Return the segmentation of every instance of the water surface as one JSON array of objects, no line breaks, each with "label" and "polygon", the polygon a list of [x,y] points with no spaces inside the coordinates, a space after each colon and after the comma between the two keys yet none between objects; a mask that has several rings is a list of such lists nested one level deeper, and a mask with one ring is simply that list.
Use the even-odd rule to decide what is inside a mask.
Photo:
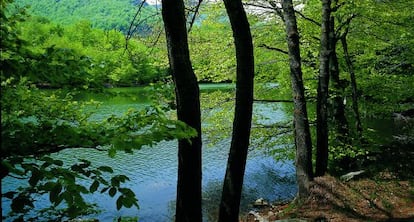
[{"label": "water surface", "polygon": [[[118,153],[115,158],[109,158],[106,153],[87,149],[68,149],[54,155],[68,164],[76,162],[78,158],[90,160],[95,165],[111,165],[117,174],[125,174],[132,180],[125,184],[135,192],[139,201],[140,209],[136,210],[136,208],[116,210],[115,199],[105,195],[96,194],[87,196],[88,200],[97,203],[102,210],[100,214],[90,216],[103,221],[110,221],[119,216],[138,216],[140,221],[172,221],[174,213],[177,176],[177,141],[162,142],[152,147],[146,147],[136,151],[132,154]],[[294,169],[292,162],[277,162],[263,150],[253,148],[249,154],[246,169],[242,198],[241,210],[248,210],[255,199],[264,198],[270,201],[279,201],[292,198],[296,192]],[[206,221],[214,220],[217,212],[230,144],[230,139],[226,138],[213,146],[206,146],[209,142],[203,139],[204,146],[203,151],[203,213]],[[84,95],[80,98],[87,100],[92,99],[104,102],[95,118],[101,118],[113,114],[120,115],[131,107],[139,109],[146,105],[148,101],[146,91],[141,88],[120,89],[117,97],[95,96],[91,94]],[[266,121],[274,122],[281,121],[287,118],[285,113],[274,104],[258,104],[254,107],[256,112],[260,112],[267,117]],[[5,178],[2,182],[2,191],[6,192],[13,189],[18,185],[25,185],[23,181],[16,180],[12,178]],[[42,207],[48,205],[48,196],[38,198],[37,206]],[[4,209],[3,213],[7,213],[10,209],[7,201],[2,200]],[[227,90],[233,86],[219,86]],[[203,88],[210,90],[214,89],[211,85]]]}]

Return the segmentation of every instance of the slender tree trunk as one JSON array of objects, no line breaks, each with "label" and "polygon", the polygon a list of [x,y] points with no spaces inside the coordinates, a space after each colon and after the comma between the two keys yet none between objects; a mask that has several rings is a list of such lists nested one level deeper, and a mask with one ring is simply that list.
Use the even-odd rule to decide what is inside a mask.
[{"label": "slender tree trunk", "polygon": [[316,163],[316,167],[315,176],[321,176],[325,174],[327,170],[328,156],[328,115],[327,111],[328,97],[329,75],[329,68],[330,46],[329,42],[330,26],[331,4],[331,0],[322,0],[322,12],[321,35],[320,64],[318,81],[317,98],[317,140]]},{"label": "slender tree trunk", "polygon": [[330,24],[331,24],[330,31],[330,57],[329,63],[330,69],[329,71],[332,84],[331,96],[333,97],[333,105],[332,110],[338,136],[340,142],[345,143],[348,135],[348,123],[347,119],[345,115],[345,106],[343,98],[344,87],[342,85],[340,79],[340,74],[337,54],[336,47],[338,40],[334,33],[334,29],[335,25],[333,16],[331,17]]},{"label": "slender tree trunk", "polygon": [[295,143],[296,149],[296,174],[298,186],[298,198],[302,200],[309,196],[309,182],[313,179],[312,158],[312,148],[310,131],[306,105],[302,75],[300,50],[299,41],[299,35],[292,0],[283,0],[282,3],[283,12],[286,29],[290,63],[291,80],[293,92],[294,110]]},{"label": "slender tree trunk", "polygon": [[162,13],[166,35],[170,67],[175,85],[178,121],[180,120],[197,130],[198,136],[189,140],[179,140],[178,149],[178,176],[177,189],[176,212],[176,221],[185,222],[193,222],[202,221],[201,200],[201,139],[201,120],[199,94],[198,84],[191,65],[189,54],[185,15],[184,14],[184,5],[182,0],[162,0]]},{"label": "slender tree trunk", "polygon": [[239,209],[245,169],[246,161],[248,150],[251,126],[253,99],[254,60],[252,39],[249,24],[241,0],[223,0],[231,23],[236,51],[237,67],[236,97],[235,112],[231,145],[226,171],[219,211],[219,221],[224,222],[235,222],[239,221]]},{"label": "slender tree trunk", "polygon": [[341,41],[344,52],[345,59],[350,76],[351,80],[352,102],[352,106],[356,121],[355,125],[356,127],[358,137],[361,138],[362,136],[362,126],[360,117],[358,101],[357,88],[357,84],[355,74],[353,67],[352,61],[349,54],[347,41],[346,39],[348,30],[346,30],[345,34],[341,37]]}]

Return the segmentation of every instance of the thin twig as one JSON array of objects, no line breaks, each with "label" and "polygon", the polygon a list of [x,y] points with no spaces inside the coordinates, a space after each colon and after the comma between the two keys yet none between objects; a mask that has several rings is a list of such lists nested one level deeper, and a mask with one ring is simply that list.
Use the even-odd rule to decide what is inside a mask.
[{"label": "thin twig", "polygon": [[297,10],[295,10],[296,15],[297,14],[304,19],[318,26],[322,26],[320,25],[322,24],[313,19],[308,17],[299,11]]},{"label": "thin twig", "polygon": [[195,8],[194,10],[193,8],[193,15],[191,20],[189,24],[188,32],[189,34],[191,30],[195,21],[196,17],[199,12],[200,7],[202,2],[203,2],[203,0],[199,0]]},{"label": "thin twig", "polygon": [[265,99],[256,99],[252,100],[255,102],[270,103],[293,103],[293,100],[277,99],[279,100]]},{"label": "thin twig", "polygon": [[265,44],[262,44],[257,47],[260,47],[265,48],[271,50],[277,51],[282,53],[288,55],[288,52],[282,49],[277,48],[270,46],[269,46]]},{"label": "thin twig", "polygon": [[[126,51],[128,47],[128,42],[129,42],[128,40],[132,37],[133,31],[132,32],[133,28],[132,30],[133,25],[135,22],[143,7],[143,6],[146,2],[146,0],[143,0],[140,4],[137,11],[136,12],[134,16],[132,22],[131,20],[130,24],[127,34],[125,38],[126,42],[125,47]],[[134,31],[136,30],[135,28]]]}]

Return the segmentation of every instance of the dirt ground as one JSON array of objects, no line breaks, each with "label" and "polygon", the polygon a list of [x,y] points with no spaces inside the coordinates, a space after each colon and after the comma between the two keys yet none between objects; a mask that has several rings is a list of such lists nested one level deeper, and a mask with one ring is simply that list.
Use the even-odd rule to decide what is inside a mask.
[{"label": "dirt ground", "polygon": [[256,212],[252,211],[240,220],[244,222],[268,222],[291,218],[302,219],[294,221],[319,221],[342,222],[373,221],[414,221],[414,181],[406,181],[400,180],[388,173],[381,173],[373,179],[366,179],[353,180],[345,182],[331,176],[327,176],[316,178],[311,186],[311,194],[309,198],[300,205],[291,203],[272,205],[257,210]]}]

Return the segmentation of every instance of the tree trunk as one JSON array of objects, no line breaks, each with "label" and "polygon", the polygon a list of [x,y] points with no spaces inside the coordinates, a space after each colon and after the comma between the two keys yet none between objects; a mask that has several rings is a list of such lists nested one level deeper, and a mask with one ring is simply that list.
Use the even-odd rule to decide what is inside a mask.
[{"label": "tree trunk", "polygon": [[320,45],[321,43],[320,56],[320,64],[318,81],[317,98],[317,140],[316,163],[316,167],[315,176],[321,176],[325,174],[327,170],[328,156],[328,116],[327,109],[328,97],[329,75],[329,68],[330,46],[329,42],[330,26],[331,4],[331,0],[322,0],[322,13],[321,34]]},{"label": "tree trunk", "polygon": [[357,84],[352,62],[348,51],[348,46],[346,38],[348,30],[346,30],[345,34],[341,37],[341,41],[344,52],[344,55],[346,62],[349,74],[350,74],[351,81],[352,101],[352,106],[356,121],[355,125],[356,127],[357,135],[360,139],[362,136],[362,126],[359,111],[358,105]]},{"label": "tree trunk", "polygon": [[237,67],[236,97],[235,112],[231,145],[226,171],[219,211],[219,221],[224,222],[235,222],[239,221],[239,209],[242,189],[246,162],[248,150],[251,126],[253,99],[254,60],[253,53],[253,47],[250,27],[241,0],[223,0],[231,23],[236,51]]},{"label": "tree trunk", "polygon": [[186,25],[186,21],[184,13],[184,5],[182,0],[162,0],[162,13],[166,35],[170,67],[175,85],[178,120],[181,120],[198,131],[198,137],[192,138],[191,141],[185,140],[179,140],[178,149],[178,174],[177,189],[176,212],[176,221],[185,222],[193,222],[202,221],[201,200],[201,121],[199,91],[197,80],[193,71],[189,55],[188,43]]},{"label": "tree trunk", "polygon": [[338,135],[339,142],[346,143],[347,138],[348,134],[348,123],[347,119],[345,115],[345,106],[343,98],[344,88],[341,83],[340,78],[340,74],[336,46],[338,40],[334,33],[334,29],[335,25],[333,16],[331,18],[330,25],[331,23],[330,32],[330,51],[331,49],[329,62],[330,66],[330,76],[332,83],[332,88],[331,92],[334,92],[330,95],[333,97],[333,105],[332,107],[335,124]]},{"label": "tree trunk", "polygon": [[299,35],[292,0],[283,0],[282,3],[283,12],[286,29],[290,63],[291,83],[292,83],[294,107],[294,118],[296,157],[296,174],[298,186],[298,198],[302,200],[309,196],[309,181],[313,180],[312,157],[312,148],[310,131],[306,105],[302,75],[300,50],[299,43]]}]

